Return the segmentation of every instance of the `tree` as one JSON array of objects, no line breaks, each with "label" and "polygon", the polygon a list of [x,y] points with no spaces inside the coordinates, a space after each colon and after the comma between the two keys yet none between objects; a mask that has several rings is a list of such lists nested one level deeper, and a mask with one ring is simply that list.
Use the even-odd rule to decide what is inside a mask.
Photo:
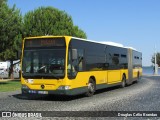
[{"label": "tree", "polygon": [[[158,66],[160,67],[160,53],[156,53],[156,57]],[[155,63],[155,55],[153,55],[151,61],[154,65]]]},{"label": "tree", "polygon": [[80,29],[79,28],[78,26],[74,26],[73,23],[71,16],[69,16],[66,12],[58,10],[58,9],[51,7],[39,7],[39,8],[33,11],[28,12],[24,17],[24,26],[25,36],[36,36],[53,35],[57,35],[61,36],[62,35],[66,35],[83,38],[86,38],[86,34]]},{"label": "tree", "polygon": [[11,8],[7,5],[7,1],[5,0],[0,0],[0,29],[1,27],[0,32],[0,60],[6,61],[4,60],[10,60],[11,62],[11,66],[13,66],[13,60],[17,58],[17,52],[20,48],[21,47],[22,33],[22,17],[19,10],[17,9],[16,9],[15,5]]}]

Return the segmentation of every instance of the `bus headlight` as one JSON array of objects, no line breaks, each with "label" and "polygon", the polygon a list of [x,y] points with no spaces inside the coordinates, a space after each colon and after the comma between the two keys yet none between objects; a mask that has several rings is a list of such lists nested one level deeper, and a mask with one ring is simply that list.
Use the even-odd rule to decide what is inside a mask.
[{"label": "bus headlight", "polygon": [[70,88],[70,86],[61,86],[57,89],[60,90],[69,90]]},{"label": "bus headlight", "polygon": [[32,84],[33,83],[33,79],[25,79],[25,82],[28,83]]},{"label": "bus headlight", "polygon": [[21,85],[23,86],[20,88],[25,89],[29,89],[29,87],[25,85]]}]

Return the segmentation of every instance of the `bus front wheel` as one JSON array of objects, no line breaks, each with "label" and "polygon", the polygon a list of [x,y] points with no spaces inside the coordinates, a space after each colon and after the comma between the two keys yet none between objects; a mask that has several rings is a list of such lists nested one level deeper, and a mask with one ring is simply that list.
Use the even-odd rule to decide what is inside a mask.
[{"label": "bus front wheel", "polygon": [[94,96],[93,95],[96,89],[96,85],[94,80],[90,78],[88,83],[87,90],[86,94],[84,94],[88,97]]}]

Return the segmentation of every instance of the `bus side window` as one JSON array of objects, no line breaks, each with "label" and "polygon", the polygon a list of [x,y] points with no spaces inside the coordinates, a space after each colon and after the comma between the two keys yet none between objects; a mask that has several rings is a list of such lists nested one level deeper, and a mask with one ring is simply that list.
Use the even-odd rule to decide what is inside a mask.
[{"label": "bus side window", "polygon": [[119,58],[114,56],[112,59],[112,63],[115,65],[118,65],[119,63]]}]

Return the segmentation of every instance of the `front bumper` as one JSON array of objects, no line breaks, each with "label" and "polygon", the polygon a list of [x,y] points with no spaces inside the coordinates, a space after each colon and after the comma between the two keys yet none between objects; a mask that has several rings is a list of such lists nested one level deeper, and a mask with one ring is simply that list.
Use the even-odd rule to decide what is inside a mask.
[{"label": "front bumper", "polygon": [[50,95],[48,94],[59,95],[68,95],[66,96],[75,95],[82,94],[86,92],[87,91],[87,87],[80,87],[82,88],[78,88],[67,90],[32,90],[28,88],[29,89],[24,89],[22,88],[21,90],[23,95],[24,94],[38,94],[41,95],[39,94],[48,95],[46,94]]}]

